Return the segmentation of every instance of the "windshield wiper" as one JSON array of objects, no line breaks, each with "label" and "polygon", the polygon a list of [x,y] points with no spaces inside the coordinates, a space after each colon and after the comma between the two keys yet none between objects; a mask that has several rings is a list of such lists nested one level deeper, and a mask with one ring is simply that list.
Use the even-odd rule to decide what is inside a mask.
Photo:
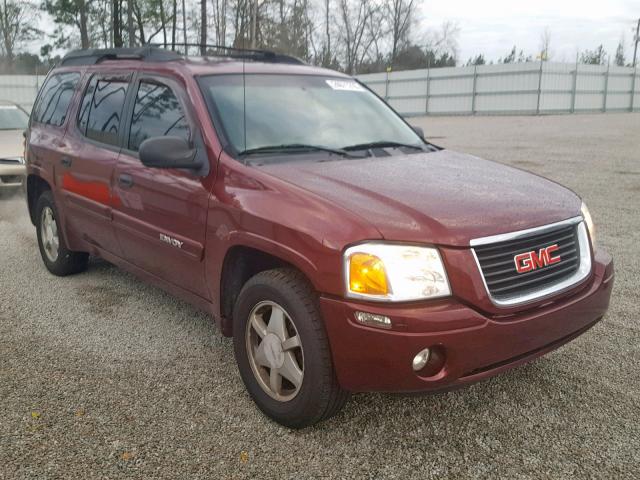
[{"label": "windshield wiper", "polygon": [[355,155],[345,150],[317,145],[303,144],[292,143],[294,144],[286,144],[258,147],[249,149],[239,152],[239,155],[243,156],[264,153],[291,153],[309,151],[323,151],[339,155],[348,158],[365,158],[361,155]]},{"label": "windshield wiper", "polygon": [[391,141],[378,141],[374,142],[364,143],[359,144],[351,145],[343,147],[343,150],[347,151],[354,150],[360,150],[378,148],[399,148],[401,147],[414,149],[419,150],[424,150],[422,145],[408,144]]}]

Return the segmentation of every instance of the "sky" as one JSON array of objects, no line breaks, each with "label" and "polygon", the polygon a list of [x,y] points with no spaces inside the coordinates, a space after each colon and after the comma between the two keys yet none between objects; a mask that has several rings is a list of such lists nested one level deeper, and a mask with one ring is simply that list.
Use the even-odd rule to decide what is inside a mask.
[{"label": "sky", "polygon": [[464,63],[471,57],[481,53],[489,60],[495,60],[508,54],[514,45],[535,57],[539,50],[541,33],[548,27],[551,36],[550,51],[552,61],[575,61],[577,51],[592,50],[602,43],[607,52],[613,56],[619,41],[624,35],[626,59],[630,63],[633,53],[633,39],[636,24],[640,15],[640,0],[537,0],[524,2],[520,0],[424,0],[421,10],[421,18],[416,28],[416,33],[436,28],[446,21],[455,22],[459,28],[458,46],[460,63]]}]

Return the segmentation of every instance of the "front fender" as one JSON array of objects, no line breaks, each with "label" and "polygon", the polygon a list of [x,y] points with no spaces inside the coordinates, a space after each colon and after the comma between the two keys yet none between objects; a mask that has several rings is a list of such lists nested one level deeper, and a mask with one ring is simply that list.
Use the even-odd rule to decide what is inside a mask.
[{"label": "front fender", "polygon": [[223,152],[219,166],[219,175],[211,193],[207,222],[205,261],[206,274],[211,301],[215,312],[221,312],[220,289],[223,265],[228,251],[235,246],[248,247],[265,253],[295,267],[304,273],[318,293],[330,295],[342,295],[343,290],[341,253],[344,246],[358,240],[380,238],[379,231],[352,213],[314,194],[257,169],[227,158]]}]

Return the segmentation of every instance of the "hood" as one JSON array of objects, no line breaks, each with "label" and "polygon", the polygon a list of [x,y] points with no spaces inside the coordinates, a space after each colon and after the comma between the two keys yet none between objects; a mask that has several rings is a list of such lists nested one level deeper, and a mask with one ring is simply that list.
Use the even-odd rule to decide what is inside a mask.
[{"label": "hood", "polygon": [[0,158],[20,157],[24,155],[23,140],[23,130],[0,130]]},{"label": "hood", "polygon": [[579,215],[581,200],[572,191],[550,180],[509,166],[446,150],[436,152],[322,162],[289,162],[260,166],[263,171],[322,197],[357,214],[375,226],[386,240],[419,242],[453,246],[468,246],[471,239],[545,225]]}]

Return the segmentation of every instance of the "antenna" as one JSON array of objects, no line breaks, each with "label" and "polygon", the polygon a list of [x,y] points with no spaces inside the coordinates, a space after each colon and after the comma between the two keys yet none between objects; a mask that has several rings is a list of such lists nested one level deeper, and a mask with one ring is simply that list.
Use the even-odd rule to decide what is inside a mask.
[{"label": "antenna", "polygon": [[[247,133],[246,110],[246,59],[243,55],[242,60],[242,66],[243,88],[243,122],[244,144],[244,148],[243,150],[247,151]],[[245,35],[243,35],[243,49],[245,46]],[[246,157],[243,162],[246,164]]]}]

